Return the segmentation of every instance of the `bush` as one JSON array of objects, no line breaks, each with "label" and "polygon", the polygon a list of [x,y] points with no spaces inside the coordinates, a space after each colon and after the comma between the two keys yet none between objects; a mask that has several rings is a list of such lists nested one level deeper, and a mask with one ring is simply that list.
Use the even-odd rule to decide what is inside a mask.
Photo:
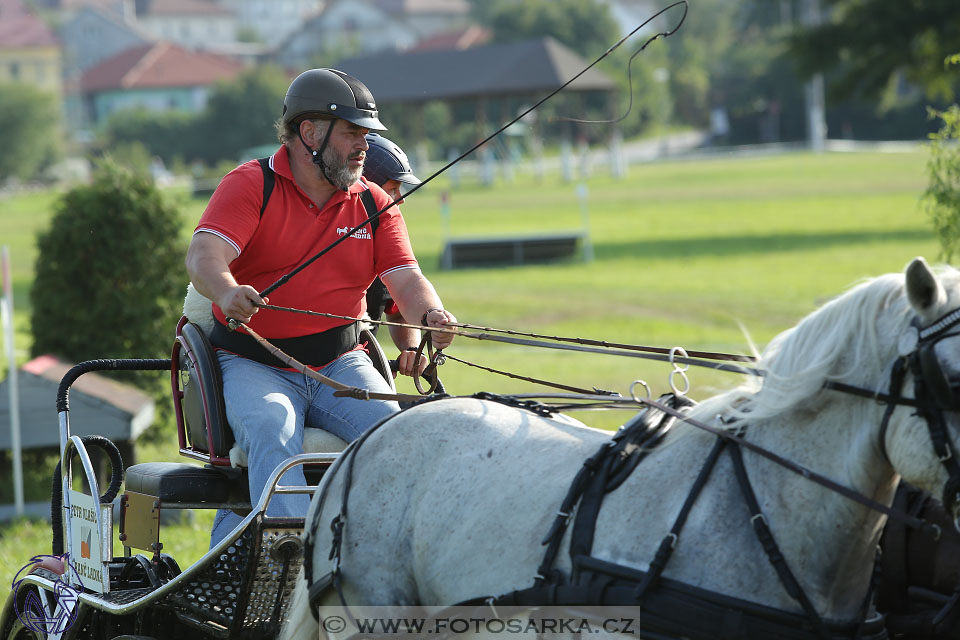
[{"label": "bush", "polygon": [[937,133],[931,134],[930,157],[927,163],[929,182],[923,197],[926,210],[930,216],[941,245],[941,258],[949,262],[952,256],[960,250],[960,147],[956,144],[960,137],[960,106],[954,104],[945,111],[931,111],[931,116],[940,118],[943,122],[943,126]]},{"label": "bush", "polygon": [[58,201],[50,229],[39,235],[35,282],[31,291],[33,354],[52,353],[74,362],[104,357],[167,357],[188,278],[183,265],[185,246],[181,238],[182,216],[166,202],[147,177],[129,172],[108,161],[99,166],[92,184],[70,190]]},{"label": "bush", "polygon": [[[927,163],[927,171],[930,180],[923,196],[924,205],[932,221],[935,232],[941,244],[941,259],[949,262],[954,254],[960,250],[960,145],[960,105],[955,104],[943,111],[929,109],[931,117],[940,119],[944,124],[937,133],[931,134],[930,157]],[[960,53],[947,58],[946,62],[947,66],[960,64]]]}]

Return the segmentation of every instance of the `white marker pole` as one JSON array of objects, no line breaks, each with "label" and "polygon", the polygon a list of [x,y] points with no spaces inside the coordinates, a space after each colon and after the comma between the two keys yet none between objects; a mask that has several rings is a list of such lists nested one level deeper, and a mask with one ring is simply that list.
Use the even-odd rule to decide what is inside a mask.
[{"label": "white marker pole", "polygon": [[14,347],[13,302],[12,281],[8,247],[3,245],[1,258],[2,262],[3,286],[4,295],[0,302],[0,310],[4,327],[6,351],[9,369],[8,381],[10,400],[9,404],[10,416],[15,509],[16,516],[24,515],[24,502],[20,421],[16,360]]}]

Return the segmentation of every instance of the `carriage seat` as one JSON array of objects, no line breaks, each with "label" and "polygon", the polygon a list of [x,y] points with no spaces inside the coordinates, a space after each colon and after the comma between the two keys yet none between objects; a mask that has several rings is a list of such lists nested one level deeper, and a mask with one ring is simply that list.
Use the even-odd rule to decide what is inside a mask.
[{"label": "carriage seat", "polygon": [[133,465],[125,473],[125,486],[126,490],[159,498],[163,505],[195,504],[212,506],[249,502],[249,494],[242,491],[246,484],[237,482],[242,476],[241,472],[226,468],[202,467],[186,463],[168,462],[152,462]]}]

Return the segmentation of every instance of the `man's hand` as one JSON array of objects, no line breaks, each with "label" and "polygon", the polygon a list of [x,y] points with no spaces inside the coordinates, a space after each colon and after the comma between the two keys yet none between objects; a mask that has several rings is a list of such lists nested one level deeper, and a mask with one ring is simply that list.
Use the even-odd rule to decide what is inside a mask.
[{"label": "man's hand", "polygon": [[[428,327],[443,328],[450,324],[456,324],[457,320],[452,314],[445,310],[441,309],[431,309],[423,315],[424,324]],[[438,332],[431,332],[431,337],[433,345],[436,349],[443,349],[449,346],[452,342],[454,337],[454,333]]]},{"label": "man's hand", "polygon": [[416,348],[411,348],[401,352],[397,359],[398,367],[398,373],[407,376],[413,376],[415,371],[418,375],[422,374],[428,364],[428,359],[423,353],[417,358]]},{"label": "man's hand", "polygon": [[227,318],[232,318],[241,322],[246,323],[250,321],[253,315],[259,311],[258,305],[269,303],[268,298],[261,298],[257,290],[248,285],[239,285],[228,290],[217,303]]}]

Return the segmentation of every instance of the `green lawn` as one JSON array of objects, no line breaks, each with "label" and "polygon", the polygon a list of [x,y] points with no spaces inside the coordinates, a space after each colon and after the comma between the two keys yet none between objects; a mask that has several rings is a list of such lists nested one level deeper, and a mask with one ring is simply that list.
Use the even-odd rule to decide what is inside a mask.
[{"label": "green lawn", "polygon": [[[917,201],[925,185],[925,152],[911,153],[793,153],[781,155],[664,162],[633,166],[621,182],[599,175],[589,180],[589,220],[595,260],[510,268],[439,271],[438,264],[443,242],[440,197],[450,184],[442,177],[408,199],[403,208],[420,262],[448,307],[464,323],[668,347],[734,352],[749,351],[742,326],[760,347],[827,299],[863,278],[901,269],[918,254],[935,261],[939,248]],[[452,236],[542,233],[580,229],[581,219],[575,184],[564,184],[555,176],[538,185],[530,177],[493,188],[466,185],[450,194]],[[529,349],[493,343],[459,340],[448,350],[452,355],[495,368],[578,386],[627,391],[632,380],[644,378],[657,394],[667,390],[668,366],[636,359]],[[15,283],[18,359],[24,360],[29,346],[29,288],[35,254],[34,234],[49,222],[54,195],[31,195],[0,201],[0,244],[11,245]],[[30,554],[47,552],[50,525],[22,522],[0,530],[0,585],[7,581]],[[440,372],[450,393],[526,391],[534,387],[450,362]],[[204,550],[211,514],[201,512],[193,524],[171,527],[164,535],[166,547],[185,566]],[[737,382],[736,376],[692,370],[693,396],[701,397]],[[594,427],[613,428],[628,418],[623,412],[596,412],[577,416]],[[181,199],[185,234],[191,230],[205,203]],[[141,459],[175,459],[175,443],[140,451]]]}]

